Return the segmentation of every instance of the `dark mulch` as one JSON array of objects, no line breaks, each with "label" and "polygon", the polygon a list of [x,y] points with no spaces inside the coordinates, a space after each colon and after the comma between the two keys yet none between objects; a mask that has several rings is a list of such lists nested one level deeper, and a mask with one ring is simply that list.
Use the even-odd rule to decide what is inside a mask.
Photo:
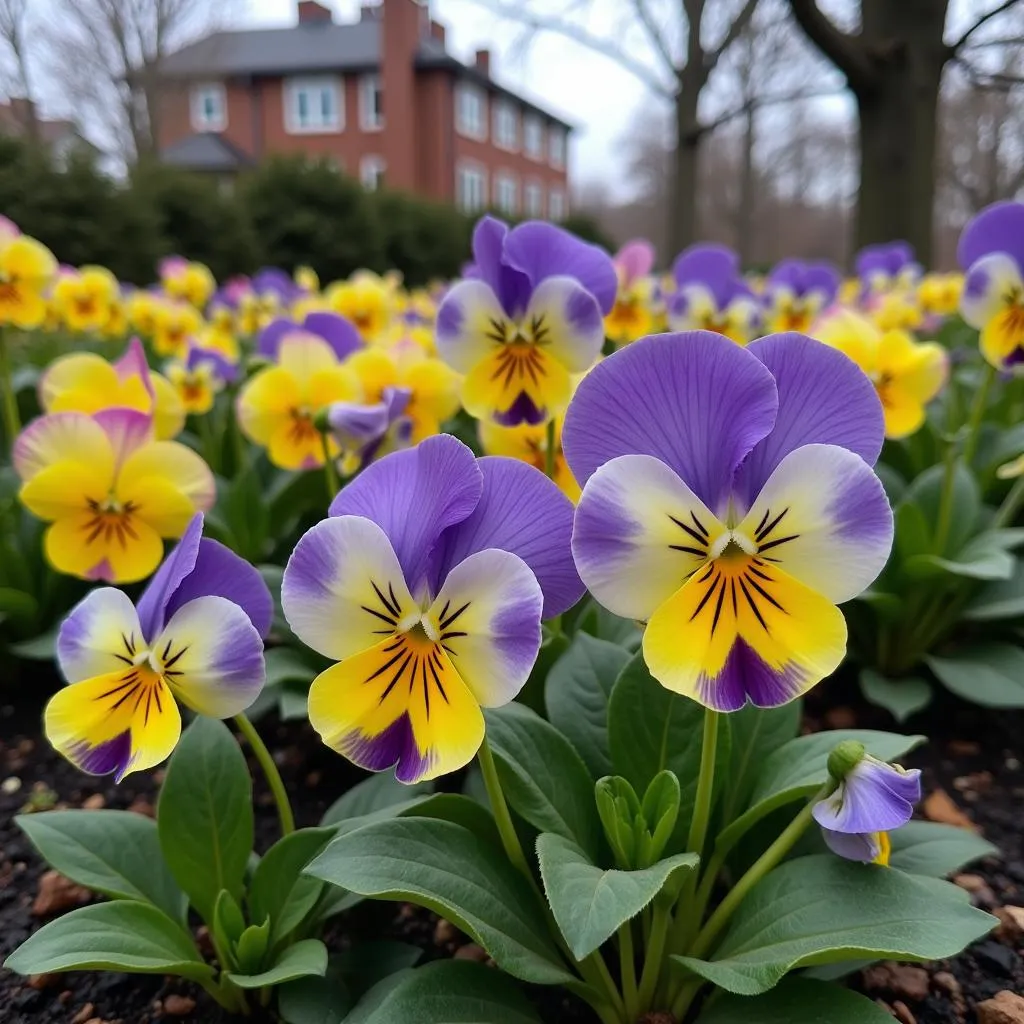
[{"label": "dark mulch", "polygon": [[[910,722],[907,730],[930,734],[934,740],[910,761],[924,770],[926,794],[942,788],[1003,854],[968,868],[973,901],[986,910],[1024,905],[1024,815],[1020,812],[1024,795],[1024,715],[994,714],[948,700]],[[39,706],[0,707],[0,937],[0,959],[48,919],[33,916],[32,907],[45,866],[11,819],[27,806],[83,806],[87,802],[146,811],[155,801],[160,772],[130,777],[119,786],[81,774],[53,752],[39,734]],[[178,1020],[184,1024],[221,1024],[229,1019],[200,991],[187,983],[156,977],[102,973],[70,973],[29,981],[0,969],[0,1023],[5,1024],[83,1024],[87,1021],[133,1024]],[[1006,929],[996,938],[986,938],[953,960],[929,966],[925,996],[920,975],[857,976],[852,983],[887,1005],[906,1024],[977,1024],[976,1004],[1005,989],[1024,992],[1023,940]],[[279,762],[300,825],[315,825],[328,805],[359,777],[343,760],[321,746],[305,723],[266,721],[260,725]],[[327,938],[330,948],[342,948],[351,936],[400,938],[423,947],[427,958],[480,954],[450,926],[415,908],[394,904],[365,904],[335,924]],[[866,706],[845,685],[830,684],[808,702],[808,726],[896,728],[885,713]],[[551,990],[535,990],[542,1017],[551,1024],[591,1024],[594,1016],[579,1004]],[[257,771],[257,847],[265,850],[278,831],[273,805]],[[179,996],[196,1004],[182,1013]]]}]

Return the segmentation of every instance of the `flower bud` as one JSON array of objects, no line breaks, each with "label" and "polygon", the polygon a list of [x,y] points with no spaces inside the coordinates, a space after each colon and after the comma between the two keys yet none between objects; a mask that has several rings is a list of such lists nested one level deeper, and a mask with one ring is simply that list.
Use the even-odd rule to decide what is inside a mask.
[{"label": "flower bud", "polygon": [[853,740],[845,740],[838,744],[829,755],[827,765],[828,773],[836,783],[842,783],[847,776],[863,759],[866,752],[863,744]]}]

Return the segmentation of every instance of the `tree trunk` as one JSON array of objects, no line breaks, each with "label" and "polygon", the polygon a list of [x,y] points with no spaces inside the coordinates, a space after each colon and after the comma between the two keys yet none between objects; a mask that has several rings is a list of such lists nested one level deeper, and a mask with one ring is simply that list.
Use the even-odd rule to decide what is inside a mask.
[{"label": "tree trunk", "polygon": [[753,103],[748,102],[744,114],[744,127],[740,187],[736,237],[736,248],[743,268],[749,268],[754,258],[753,248],[755,205],[756,197],[754,167],[754,151],[756,140],[756,112]]},{"label": "tree trunk", "polygon": [[684,81],[675,98],[676,128],[676,144],[673,156],[670,186],[671,202],[671,220],[669,234],[669,261],[680,251],[697,240],[697,187],[699,151],[701,139],[701,128],[697,116],[697,101],[700,89],[688,88],[688,83]]},{"label": "tree trunk", "polygon": [[939,86],[948,54],[942,39],[948,0],[862,0],[863,43],[875,69],[869,83],[855,90],[860,120],[860,184],[855,232],[857,246],[903,238],[914,246],[918,260],[926,266],[931,259],[935,189]]}]

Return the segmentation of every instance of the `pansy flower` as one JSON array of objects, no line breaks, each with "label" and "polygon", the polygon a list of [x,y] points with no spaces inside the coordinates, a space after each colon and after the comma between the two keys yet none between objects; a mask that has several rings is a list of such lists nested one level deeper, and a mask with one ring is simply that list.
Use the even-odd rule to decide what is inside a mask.
[{"label": "pansy flower", "polygon": [[198,337],[203,328],[203,320],[198,310],[189,303],[179,300],[164,301],[157,305],[154,315],[153,330],[153,345],[157,354],[162,357],[183,358],[190,342]]},{"label": "pansy flower", "polygon": [[336,401],[360,401],[362,394],[358,378],[353,371],[340,362],[335,351],[324,338],[292,327],[276,347],[276,364],[260,370],[243,385],[237,399],[238,421],[244,433],[255,443],[266,448],[271,462],[282,469],[293,470],[317,468],[324,464],[326,443],[331,458],[338,455],[337,445],[329,436],[325,439],[316,425],[317,415]]},{"label": "pansy flower", "polygon": [[925,318],[924,325],[925,330],[935,331],[945,319],[957,313],[964,281],[963,273],[953,273],[929,273],[923,277],[918,287],[917,296],[920,309]]},{"label": "pansy flower", "polygon": [[370,343],[381,340],[391,321],[393,302],[392,292],[384,279],[368,271],[359,271],[348,280],[336,282],[327,289],[324,297],[329,309],[338,314],[354,325],[360,336],[365,342]]},{"label": "pansy flower", "polygon": [[83,266],[82,268],[59,275],[52,292],[52,302],[69,330],[81,332],[97,331],[109,321],[111,307],[119,295],[119,285],[115,276],[106,268],[98,266]]},{"label": "pansy flower", "polygon": [[455,283],[442,302],[437,315],[437,346],[440,357],[465,376],[462,392],[465,409],[479,420],[489,419],[506,426],[543,423],[564,411],[572,394],[572,375],[584,372],[598,359],[604,340],[604,316],[612,309],[617,287],[615,271],[604,249],[585,243],[552,224],[530,220],[510,230],[503,222],[486,216],[477,225],[473,235],[474,277]]},{"label": "pansy flower", "polygon": [[920,771],[886,763],[866,754],[862,744],[846,740],[839,745],[829,758],[829,771],[838,784],[833,794],[813,805],[812,815],[821,828],[826,843],[834,853],[849,860],[888,865],[890,850],[889,833],[903,826],[911,819],[915,805],[921,798]]},{"label": "pansy flower", "polygon": [[271,595],[257,570],[225,547],[202,536],[202,515],[196,515],[135,606],[121,590],[105,587],[92,590],[62,622],[57,644],[57,659],[68,684],[48,702],[44,718],[46,735],[55,748],[79,768],[96,776],[115,772],[117,782],[129,773],[153,767],[168,757],[179,739],[181,724],[178,702],[209,717],[227,718],[243,712],[258,696],[265,680],[262,637],[269,632],[273,611]]},{"label": "pansy flower", "polygon": [[161,261],[158,271],[165,293],[173,299],[187,302],[197,309],[204,309],[215,289],[216,283],[212,273],[204,264],[187,260],[179,256],[170,256]]},{"label": "pansy flower", "polygon": [[667,301],[668,324],[673,331],[706,330],[723,335],[740,344],[745,344],[756,335],[760,314],[757,299],[740,274],[738,256],[727,247],[715,244],[698,244],[688,248],[677,258],[673,266],[674,289]]},{"label": "pansy flower", "polygon": [[485,733],[481,707],[498,707],[511,701],[525,684],[539,650],[542,618],[562,613],[576,602],[583,591],[568,551],[573,507],[548,479],[524,463],[498,458],[476,459],[470,449],[452,436],[441,435],[374,463],[339,492],[330,509],[331,516],[302,536],[286,567],[281,594],[286,617],[299,639],[336,662],[313,681],[309,698],[309,719],[326,744],[361,766],[377,772],[395,766],[397,779],[408,784],[462,768],[476,754]]},{"label": "pansy flower", "polygon": [[39,383],[39,402],[46,413],[69,412],[93,413],[117,407],[129,408],[152,415],[154,435],[158,440],[168,440],[178,435],[184,426],[185,410],[179,397],[169,380],[149,369],[141,342],[134,338],[121,358],[112,363],[95,353],[74,353],[57,358],[45,371]]},{"label": "pansy flower", "polygon": [[607,358],[582,380],[566,417],[562,439],[570,468],[583,487],[574,525],[573,552],[580,575],[598,601],[616,614],[647,622],[642,647],[649,670],[666,687],[719,711],[736,711],[747,702],[771,708],[796,698],[834,670],[846,654],[846,625],[837,605],[860,594],[884,567],[893,538],[892,512],[873,468],[883,440],[883,413],[871,383],[846,356],[798,333],[769,336],[743,349],[705,331],[645,338]]},{"label": "pansy flower", "polygon": [[764,282],[762,297],[764,308],[765,329],[771,333],[794,331],[806,333],[822,311],[834,302],[839,286],[839,273],[831,264],[792,259],[782,261],[773,269]]},{"label": "pansy flower", "polygon": [[23,329],[32,329],[40,326],[46,317],[48,308],[45,296],[57,272],[58,265],[51,251],[34,239],[22,234],[13,235],[6,233],[0,237],[0,325],[10,324]]},{"label": "pansy flower", "polygon": [[884,412],[886,437],[895,439],[909,436],[918,430],[925,421],[927,404],[941,391],[948,374],[948,357],[945,349],[935,342],[919,342],[907,331],[895,329],[883,331],[865,317],[850,310],[838,310],[821,321],[815,329],[815,337],[843,352],[863,370],[875,387]]},{"label": "pansy flower", "polygon": [[14,467],[22,481],[19,499],[31,513],[50,524],[43,541],[47,559],[58,571],[85,579],[121,584],[146,578],[157,568],[163,555],[163,540],[180,538],[195,512],[210,509],[215,499],[215,482],[209,467],[192,449],[174,441],[153,441],[151,416],[130,409],[114,408],[90,416],[76,411],[48,414],[29,424],[17,438],[13,452]]},{"label": "pansy flower", "polygon": [[618,281],[615,303],[605,318],[605,330],[607,337],[617,344],[624,344],[650,333],[653,322],[651,303],[653,282],[650,276],[655,256],[654,247],[642,238],[625,243],[612,259]]},{"label": "pansy flower", "polygon": [[413,393],[407,388],[385,387],[377,402],[337,402],[329,406],[324,417],[332,438],[339,450],[343,476],[350,476],[367,465],[373,459],[410,446],[413,442],[413,423],[407,413]]},{"label": "pansy flower", "polygon": [[353,324],[338,314],[326,311],[314,311],[307,314],[300,320],[284,317],[276,317],[260,331],[257,343],[257,354],[269,360],[277,360],[282,339],[297,333],[316,336],[326,342],[338,360],[345,360],[365,347],[359,333]]},{"label": "pansy flower", "polygon": [[191,344],[184,360],[170,362],[166,368],[167,378],[175,390],[186,413],[200,415],[209,411],[213,406],[217,394],[224,388],[225,384],[233,382],[237,376],[237,368],[218,351]]},{"label": "pansy flower", "polygon": [[981,212],[965,228],[958,244],[958,260],[966,275],[959,306],[964,320],[981,332],[980,347],[985,359],[998,370],[1024,364],[1024,204],[1009,201],[993,204]]},{"label": "pansy flower", "polygon": [[578,501],[581,490],[565,459],[561,442],[561,419],[555,419],[551,433],[546,425],[521,424],[515,427],[505,427],[484,421],[479,424],[479,433],[482,450],[488,455],[505,456],[526,462],[542,472],[547,472],[549,442],[554,442],[553,470],[552,479],[563,493],[574,503]]}]

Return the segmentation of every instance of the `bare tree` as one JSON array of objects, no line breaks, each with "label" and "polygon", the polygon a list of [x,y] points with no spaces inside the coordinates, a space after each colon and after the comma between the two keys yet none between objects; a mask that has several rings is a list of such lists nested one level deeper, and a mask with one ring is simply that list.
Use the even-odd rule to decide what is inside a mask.
[{"label": "bare tree", "polygon": [[902,236],[912,243],[923,262],[930,261],[932,244],[932,216],[935,194],[939,96],[943,73],[952,60],[974,69],[976,52],[992,42],[991,32],[1008,12],[1019,10],[1024,0],[991,0],[983,6],[975,4],[973,18],[950,39],[946,40],[950,0],[859,0],[856,23],[844,29],[831,19],[814,0],[789,0],[790,8],[811,41],[842,72],[855,99],[859,118],[860,183],[856,219],[856,238],[859,245]]},{"label": "bare tree", "polygon": [[238,7],[234,0],[216,4],[200,0],[52,0],[54,11],[43,31],[48,69],[75,106],[103,135],[108,150],[128,163],[155,153],[164,88],[159,68],[164,57],[181,45],[224,24]]},{"label": "bare tree", "polygon": [[8,96],[21,98],[25,102],[21,105],[23,121],[22,128],[31,138],[38,138],[38,121],[30,72],[27,40],[32,27],[29,21],[28,0],[0,0],[0,53],[4,52],[6,69],[0,67],[3,72],[0,82]]}]

